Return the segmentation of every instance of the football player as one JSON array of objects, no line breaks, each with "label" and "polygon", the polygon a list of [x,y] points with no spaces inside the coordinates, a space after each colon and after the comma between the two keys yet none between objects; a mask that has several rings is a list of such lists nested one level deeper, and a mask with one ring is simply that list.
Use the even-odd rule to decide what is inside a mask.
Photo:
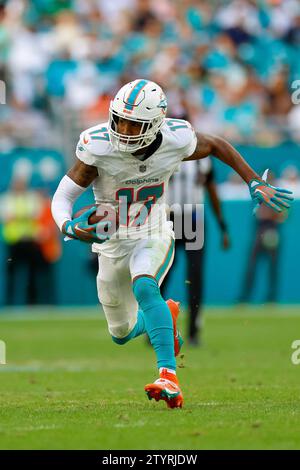
[{"label": "football player", "polygon": [[[88,233],[95,252],[99,253],[99,272],[97,278],[99,300],[103,307],[112,341],[121,346],[138,336],[146,333],[156,353],[159,378],[144,387],[149,399],[165,400],[169,408],[182,407],[183,398],[176,373],[176,358],[183,342],[176,326],[179,309],[178,303],[172,300],[165,301],[160,294],[160,286],[172,263],[174,255],[174,235],[171,222],[167,221],[166,210],[164,202],[170,176],[174,173],[182,161],[200,159],[212,155],[233,168],[249,186],[250,192],[256,206],[262,203],[279,212],[290,207],[292,197],[290,191],[271,186],[258,175],[228,142],[217,136],[196,133],[189,122],[178,119],[166,118],[167,102],[164,92],[156,83],[143,79],[137,79],[122,87],[111,102],[108,121],[82,132],[77,147],[75,164],[62,179],[53,198],[52,207],[53,216],[62,233],[73,238],[86,240]],[[96,203],[107,203],[113,205],[118,213],[119,221],[118,229],[110,236],[98,228],[106,222],[91,225],[88,220],[95,207],[86,211],[77,218],[72,219],[72,209],[74,202],[92,183]]]}]

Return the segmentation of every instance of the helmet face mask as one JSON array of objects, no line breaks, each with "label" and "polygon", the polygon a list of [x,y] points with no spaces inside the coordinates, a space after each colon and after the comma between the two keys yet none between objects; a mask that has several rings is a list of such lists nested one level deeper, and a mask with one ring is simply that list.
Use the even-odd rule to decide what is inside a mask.
[{"label": "helmet face mask", "polygon": [[[150,145],[154,141],[159,130],[162,124],[162,120],[157,119],[150,121],[146,121],[135,119],[120,115],[112,109],[110,109],[109,116],[109,128],[111,143],[117,150],[130,153],[146,147]],[[124,119],[129,120],[140,123],[141,127],[139,133],[135,135],[121,134],[123,133],[118,132],[118,122],[120,117]]]},{"label": "helmet face mask", "polygon": [[[124,86],[117,94],[113,101],[111,101],[109,112],[109,123],[108,128],[112,145],[119,151],[123,152],[132,153],[149,146],[155,139],[163,123],[167,108],[166,99],[160,87],[153,82],[145,80],[136,80]],[[118,128],[119,118],[130,121],[140,124],[140,128],[139,133],[126,134],[122,134]]]}]

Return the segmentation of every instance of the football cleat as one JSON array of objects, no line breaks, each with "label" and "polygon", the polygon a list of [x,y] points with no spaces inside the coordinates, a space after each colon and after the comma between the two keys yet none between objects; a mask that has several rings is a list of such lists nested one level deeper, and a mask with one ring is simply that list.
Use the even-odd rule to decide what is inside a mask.
[{"label": "football cleat", "polygon": [[166,301],[172,316],[173,325],[174,337],[174,346],[175,358],[179,353],[184,341],[178,329],[177,328],[177,319],[180,312],[179,303],[180,302],[176,302],[171,299],[170,299]]},{"label": "football cleat", "polygon": [[162,369],[160,376],[161,377],[151,384],[147,384],[144,388],[149,400],[154,399],[157,401],[162,400],[166,401],[168,408],[181,408],[183,404],[183,396],[176,375],[171,373],[166,370],[168,369]]}]

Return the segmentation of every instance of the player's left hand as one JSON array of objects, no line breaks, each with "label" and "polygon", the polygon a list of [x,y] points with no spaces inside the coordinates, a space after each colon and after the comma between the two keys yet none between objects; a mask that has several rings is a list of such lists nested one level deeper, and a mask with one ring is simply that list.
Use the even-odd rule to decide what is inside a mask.
[{"label": "player's left hand", "polygon": [[260,204],[264,204],[277,212],[281,212],[285,209],[289,209],[292,201],[294,200],[292,191],[291,191],[273,186],[267,183],[267,171],[263,174],[262,180],[256,179],[252,179],[249,183],[249,188],[251,196],[254,202],[254,208],[253,213],[255,214]]}]

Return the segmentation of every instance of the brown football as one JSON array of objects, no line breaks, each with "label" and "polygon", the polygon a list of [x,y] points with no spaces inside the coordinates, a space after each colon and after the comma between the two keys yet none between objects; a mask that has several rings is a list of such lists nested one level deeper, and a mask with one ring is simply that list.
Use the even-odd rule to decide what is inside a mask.
[{"label": "brown football", "polygon": [[[96,224],[102,221],[110,221],[112,226],[108,229],[105,227],[100,227],[96,229],[102,234],[111,236],[117,231],[119,226],[118,213],[116,209],[112,205],[103,203],[101,204],[93,204],[85,206],[75,213],[73,214],[72,218],[74,219],[80,216],[84,212],[95,206],[98,208],[89,216],[88,221],[90,225]],[[74,231],[78,235],[80,239],[88,242],[92,239],[92,235],[87,229],[86,231],[75,227]]]}]

